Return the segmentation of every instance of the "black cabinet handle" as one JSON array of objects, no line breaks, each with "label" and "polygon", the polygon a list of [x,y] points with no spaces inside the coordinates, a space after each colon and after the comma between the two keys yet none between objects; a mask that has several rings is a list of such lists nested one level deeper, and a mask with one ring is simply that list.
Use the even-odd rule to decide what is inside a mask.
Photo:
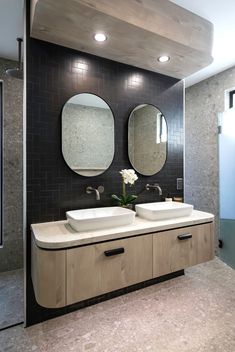
[{"label": "black cabinet handle", "polygon": [[178,238],[180,240],[185,240],[191,238],[192,238],[192,234],[181,234],[183,235],[179,235]]},{"label": "black cabinet handle", "polygon": [[125,251],[123,247],[119,247],[121,248],[118,248],[110,250],[104,251],[105,256],[108,257],[124,253]]}]

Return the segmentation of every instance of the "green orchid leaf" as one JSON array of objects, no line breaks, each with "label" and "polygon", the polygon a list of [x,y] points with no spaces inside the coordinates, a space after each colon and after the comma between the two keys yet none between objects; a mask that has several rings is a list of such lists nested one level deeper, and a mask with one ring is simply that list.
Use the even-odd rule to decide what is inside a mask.
[{"label": "green orchid leaf", "polygon": [[111,198],[112,198],[120,202],[121,202],[121,198],[120,198],[117,196],[113,194],[112,193]]},{"label": "green orchid leaf", "polygon": [[128,195],[126,198],[127,203],[132,202],[137,199],[137,196],[133,195]]},{"label": "green orchid leaf", "polygon": [[136,195],[121,195],[119,196],[112,194],[111,197],[119,202],[120,205],[127,205],[131,203],[138,198],[137,197]]}]

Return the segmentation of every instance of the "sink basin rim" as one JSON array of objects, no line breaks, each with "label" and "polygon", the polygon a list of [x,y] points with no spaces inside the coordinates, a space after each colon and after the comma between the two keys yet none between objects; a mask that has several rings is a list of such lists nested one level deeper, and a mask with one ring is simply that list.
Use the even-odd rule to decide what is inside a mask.
[{"label": "sink basin rim", "polygon": [[155,220],[163,220],[172,219],[180,217],[190,216],[193,210],[193,205],[185,203],[173,202],[174,201],[170,202],[157,202],[138,204],[135,206],[137,215],[138,216],[145,219],[154,221]]},{"label": "sink basin rim", "polygon": [[[75,220],[92,220],[108,218],[112,216],[113,217],[136,213],[134,211],[126,208],[115,206],[112,207],[102,207],[82,209],[72,210],[66,212],[66,216],[67,216]],[[84,217],[76,217],[76,214],[84,214],[86,213],[90,213],[90,216]],[[108,214],[110,210],[113,211],[117,211],[117,213]],[[92,216],[92,212],[95,215],[94,213],[98,213],[96,217]]]},{"label": "sink basin rim", "polygon": [[72,228],[79,232],[96,230],[100,230],[106,228],[118,227],[131,224],[134,220],[136,213],[132,210],[120,207],[101,207],[99,208],[91,208],[74,210],[66,212],[66,216],[69,223]]}]

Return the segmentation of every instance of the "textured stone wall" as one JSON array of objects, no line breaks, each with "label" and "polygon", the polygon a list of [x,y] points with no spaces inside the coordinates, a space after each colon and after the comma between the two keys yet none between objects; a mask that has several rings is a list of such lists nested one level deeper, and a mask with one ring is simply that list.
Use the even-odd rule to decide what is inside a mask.
[{"label": "textured stone wall", "polygon": [[235,67],[225,71],[186,89],[185,136],[185,201],[194,205],[196,209],[213,213],[216,217],[216,232],[218,237],[219,201],[219,171],[218,148],[218,133],[217,129],[218,123],[218,113],[224,111],[225,105],[224,91],[235,86]]},{"label": "textured stone wall", "polygon": [[23,169],[22,165],[23,153],[22,154],[23,138],[23,81],[10,77],[5,74],[5,70],[16,66],[15,62],[0,58],[0,78],[3,82],[3,86],[4,94],[3,98],[4,110],[3,122],[4,130],[4,149],[3,153],[4,165],[4,198],[3,205],[4,209],[3,248],[0,248],[0,272],[17,269],[23,267],[23,241],[22,222],[23,204],[22,200],[23,192]]}]

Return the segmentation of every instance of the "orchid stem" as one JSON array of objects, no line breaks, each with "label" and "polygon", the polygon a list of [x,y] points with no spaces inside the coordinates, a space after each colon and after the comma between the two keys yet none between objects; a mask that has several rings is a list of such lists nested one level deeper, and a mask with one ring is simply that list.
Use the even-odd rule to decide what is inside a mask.
[{"label": "orchid stem", "polygon": [[126,186],[124,180],[123,183],[123,197],[126,197]]}]

